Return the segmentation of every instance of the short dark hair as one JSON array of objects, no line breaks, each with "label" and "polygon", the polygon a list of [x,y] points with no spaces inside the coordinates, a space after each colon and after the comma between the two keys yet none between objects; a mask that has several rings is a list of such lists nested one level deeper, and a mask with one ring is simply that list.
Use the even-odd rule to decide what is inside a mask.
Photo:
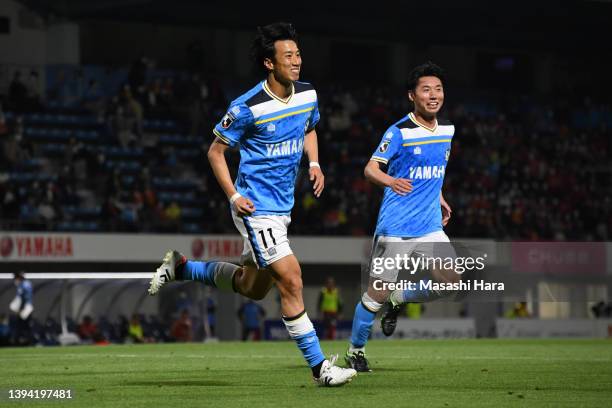
[{"label": "short dark hair", "polygon": [[445,72],[441,67],[430,61],[425,63],[417,66],[410,72],[409,77],[407,84],[407,91],[414,91],[417,85],[420,78],[426,76],[433,76],[439,78],[443,85],[445,84]]},{"label": "short dark hair", "polygon": [[298,39],[297,32],[291,23],[277,22],[261,27],[261,26],[257,28],[258,33],[251,46],[251,57],[257,69],[267,74],[267,70],[263,64],[264,60],[268,58],[273,60],[275,53],[274,45],[276,41],[291,40],[297,43]]}]

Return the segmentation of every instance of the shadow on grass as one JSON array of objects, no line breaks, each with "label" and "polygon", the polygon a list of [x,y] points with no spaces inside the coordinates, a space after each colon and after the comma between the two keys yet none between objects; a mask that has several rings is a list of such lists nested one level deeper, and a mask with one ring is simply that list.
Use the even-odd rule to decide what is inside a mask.
[{"label": "shadow on grass", "polygon": [[228,386],[232,386],[236,385],[230,382],[214,380],[151,380],[147,381],[134,381],[122,382],[122,385],[129,386],[154,386],[181,387],[192,386],[207,387]]}]

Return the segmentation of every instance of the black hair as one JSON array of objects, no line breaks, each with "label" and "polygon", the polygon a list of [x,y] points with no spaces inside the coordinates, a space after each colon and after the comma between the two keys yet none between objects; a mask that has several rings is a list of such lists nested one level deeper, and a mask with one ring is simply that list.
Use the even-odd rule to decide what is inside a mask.
[{"label": "black hair", "polygon": [[426,76],[433,76],[439,78],[443,85],[445,84],[445,72],[441,67],[430,61],[426,62],[426,63],[419,65],[412,70],[409,75],[407,86],[407,91],[415,91],[420,78]]},{"label": "black hair", "polygon": [[20,272],[16,272],[12,275],[14,275],[14,279],[23,279],[21,280],[25,279],[25,276],[23,271],[18,271]]},{"label": "black hair", "polygon": [[274,45],[276,41],[291,40],[297,43],[298,41],[297,32],[291,23],[277,22],[261,27],[261,26],[257,28],[258,33],[251,46],[251,57],[257,69],[267,74],[268,71],[263,63],[266,58],[273,60],[274,59],[275,51]]}]

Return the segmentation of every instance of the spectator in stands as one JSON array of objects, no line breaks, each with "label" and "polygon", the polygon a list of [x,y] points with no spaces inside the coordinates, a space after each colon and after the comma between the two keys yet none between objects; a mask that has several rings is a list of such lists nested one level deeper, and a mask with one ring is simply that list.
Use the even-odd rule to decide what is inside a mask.
[{"label": "spectator in stands", "polygon": [[178,231],[180,227],[181,215],[181,209],[179,205],[176,201],[172,201],[164,210],[164,215],[166,220],[168,231]]},{"label": "spectator in stands", "polygon": [[188,342],[192,341],[193,337],[193,331],[191,319],[188,310],[185,309],[181,311],[180,317],[172,324],[171,330],[171,336],[178,342]]},{"label": "spectator in stands", "polygon": [[4,139],[8,134],[9,130],[5,114],[3,109],[3,105],[0,101],[0,141],[3,141]]},{"label": "spectator in stands", "polygon": [[28,91],[26,85],[23,83],[21,71],[17,70],[14,74],[11,82],[9,86],[8,95],[8,101],[10,106],[14,111],[19,112],[23,112],[27,110],[27,97]]},{"label": "spectator in stands", "polygon": [[244,341],[248,340],[257,341],[261,340],[261,328],[263,320],[265,316],[265,311],[261,306],[250,299],[247,299],[241,306],[237,313],[242,325],[242,340]]},{"label": "spectator in stands", "polygon": [[126,148],[132,145],[136,141],[136,137],[132,131],[134,127],[135,121],[134,117],[130,116],[123,105],[117,106],[115,114],[113,118],[113,128],[116,133],[117,140],[118,140],[121,147]]},{"label": "spectator in stands", "polygon": [[0,211],[0,218],[7,220],[17,220],[19,217],[20,208],[19,203],[17,198],[17,194],[14,186],[10,184],[5,184],[4,186],[5,188],[3,193],[1,210]]},{"label": "spectator in stands", "polygon": [[38,73],[36,70],[32,70],[25,85],[27,90],[27,107],[30,112],[36,111],[40,111],[42,107],[41,102],[40,92],[41,86]]},{"label": "spectator in stands", "polygon": [[78,327],[78,334],[80,338],[83,342],[92,343],[95,335],[98,331],[98,329],[90,315],[87,315],[83,317],[81,324]]}]

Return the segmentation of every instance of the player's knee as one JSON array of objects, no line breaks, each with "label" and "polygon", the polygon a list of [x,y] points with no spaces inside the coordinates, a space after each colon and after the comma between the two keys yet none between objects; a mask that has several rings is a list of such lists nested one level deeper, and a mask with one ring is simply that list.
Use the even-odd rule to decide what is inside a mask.
[{"label": "player's knee", "polygon": [[293,274],[293,275],[285,277],[279,281],[279,290],[285,293],[294,295],[302,292],[303,287],[303,283],[300,274]]},{"label": "player's knee", "polygon": [[390,292],[386,290],[376,290],[371,287],[370,287],[367,292],[366,292],[362,295],[366,295],[373,300],[379,303],[383,303],[387,301],[389,296]]}]

